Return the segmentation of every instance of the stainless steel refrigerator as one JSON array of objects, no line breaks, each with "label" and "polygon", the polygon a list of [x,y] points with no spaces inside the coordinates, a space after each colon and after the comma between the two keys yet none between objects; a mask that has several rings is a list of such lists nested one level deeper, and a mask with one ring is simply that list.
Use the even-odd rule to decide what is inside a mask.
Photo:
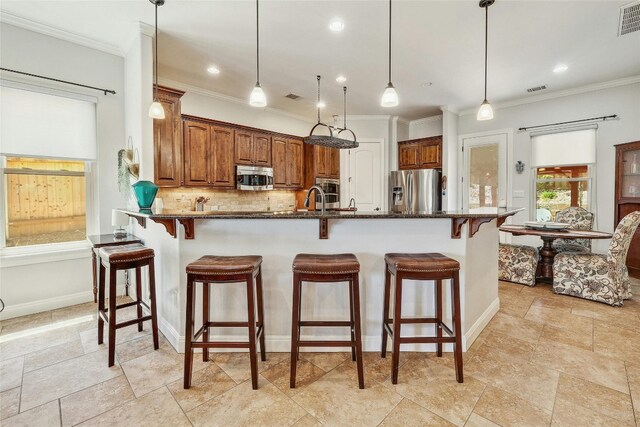
[{"label": "stainless steel refrigerator", "polygon": [[394,212],[432,212],[441,210],[441,172],[436,169],[421,169],[419,170],[414,170],[392,171],[390,175],[390,183],[389,187],[390,195],[389,209]]}]

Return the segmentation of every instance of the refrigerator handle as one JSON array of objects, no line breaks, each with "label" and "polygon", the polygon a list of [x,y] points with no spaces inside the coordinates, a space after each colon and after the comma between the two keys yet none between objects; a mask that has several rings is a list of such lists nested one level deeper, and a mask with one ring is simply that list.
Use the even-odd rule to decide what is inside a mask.
[{"label": "refrigerator handle", "polygon": [[413,181],[414,177],[413,175],[413,171],[411,171],[407,176],[407,193],[408,193],[406,198],[407,202],[407,211],[411,212],[412,210],[413,212]]}]

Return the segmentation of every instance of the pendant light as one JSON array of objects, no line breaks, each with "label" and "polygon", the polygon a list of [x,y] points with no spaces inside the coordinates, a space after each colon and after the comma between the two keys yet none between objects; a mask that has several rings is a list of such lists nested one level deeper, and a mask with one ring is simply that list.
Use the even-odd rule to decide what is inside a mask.
[{"label": "pendant light", "polygon": [[477,120],[480,121],[490,120],[494,118],[493,108],[487,99],[487,62],[488,40],[488,8],[493,4],[495,0],[480,0],[479,5],[480,7],[485,9],[485,62],[484,85],[484,100],[479,109],[477,115]]},{"label": "pendant light", "polygon": [[266,107],[267,103],[266,95],[262,89],[260,84],[259,63],[259,9],[258,0],[256,0],[256,61],[257,79],[256,84],[251,93],[249,102],[251,106],[258,107]]},{"label": "pendant light", "polygon": [[382,96],[381,101],[381,107],[393,107],[398,106],[399,102],[398,96],[394,86],[391,79],[391,51],[392,47],[391,45],[392,39],[391,34],[392,14],[391,16],[392,8],[391,0],[389,0],[389,49],[388,68],[389,66],[388,75],[389,79],[388,84]]},{"label": "pendant light", "polygon": [[154,65],[155,85],[154,99],[149,109],[148,114],[150,118],[157,119],[165,119],[165,114],[164,109],[162,105],[158,100],[158,7],[163,5],[165,2],[165,0],[148,0],[155,5],[155,58]]}]

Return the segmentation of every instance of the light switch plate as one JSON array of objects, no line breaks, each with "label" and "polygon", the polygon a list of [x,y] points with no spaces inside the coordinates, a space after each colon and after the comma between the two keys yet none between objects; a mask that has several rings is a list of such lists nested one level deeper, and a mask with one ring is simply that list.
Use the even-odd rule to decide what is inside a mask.
[{"label": "light switch plate", "polygon": [[523,198],[525,197],[524,192],[524,190],[515,190],[513,193],[513,197],[516,198]]}]

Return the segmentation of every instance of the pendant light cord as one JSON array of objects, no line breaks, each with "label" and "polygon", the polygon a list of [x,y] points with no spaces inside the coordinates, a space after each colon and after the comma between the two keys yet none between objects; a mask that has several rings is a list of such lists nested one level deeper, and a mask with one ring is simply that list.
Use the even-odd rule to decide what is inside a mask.
[{"label": "pendant light cord", "polygon": [[391,58],[392,52],[391,53],[392,33],[392,0],[389,0],[389,56],[389,62],[388,66],[389,70],[389,83],[390,85],[392,80],[391,77],[391,64],[392,56]]},{"label": "pendant light cord", "polygon": [[256,85],[259,86],[260,82],[260,71],[259,66],[260,68],[259,55],[259,4],[259,0],[256,0],[256,52],[257,74],[257,80]]},{"label": "pendant light cord", "polygon": [[346,123],[347,117],[347,95],[346,97],[347,91],[347,87],[345,86],[343,87],[344,97],[344,116],[343,125],[344,129],[347,129],[347,121]]},{"label": "pendant light cord", "polygon": [[317,75],[317,87],[318,85],[317,94],[317,118],[319,124],[320,122],[320,84],[321,76],[319,75]]},{"label": "pendant light cord", "polygon": [[487,67],[488,59],[487,61],[488,55],[488,9],[489,5],[488,5],[486,6],[485,7],[485,66],[484,97],[484,101],[488,100],[487,99]]},{"label": "pendant light cord", "polygon": [[154,101],[158,102],[157,101],[158,97],[158,4],[156,1],[155,6],[155,62],[155,92]]}]

